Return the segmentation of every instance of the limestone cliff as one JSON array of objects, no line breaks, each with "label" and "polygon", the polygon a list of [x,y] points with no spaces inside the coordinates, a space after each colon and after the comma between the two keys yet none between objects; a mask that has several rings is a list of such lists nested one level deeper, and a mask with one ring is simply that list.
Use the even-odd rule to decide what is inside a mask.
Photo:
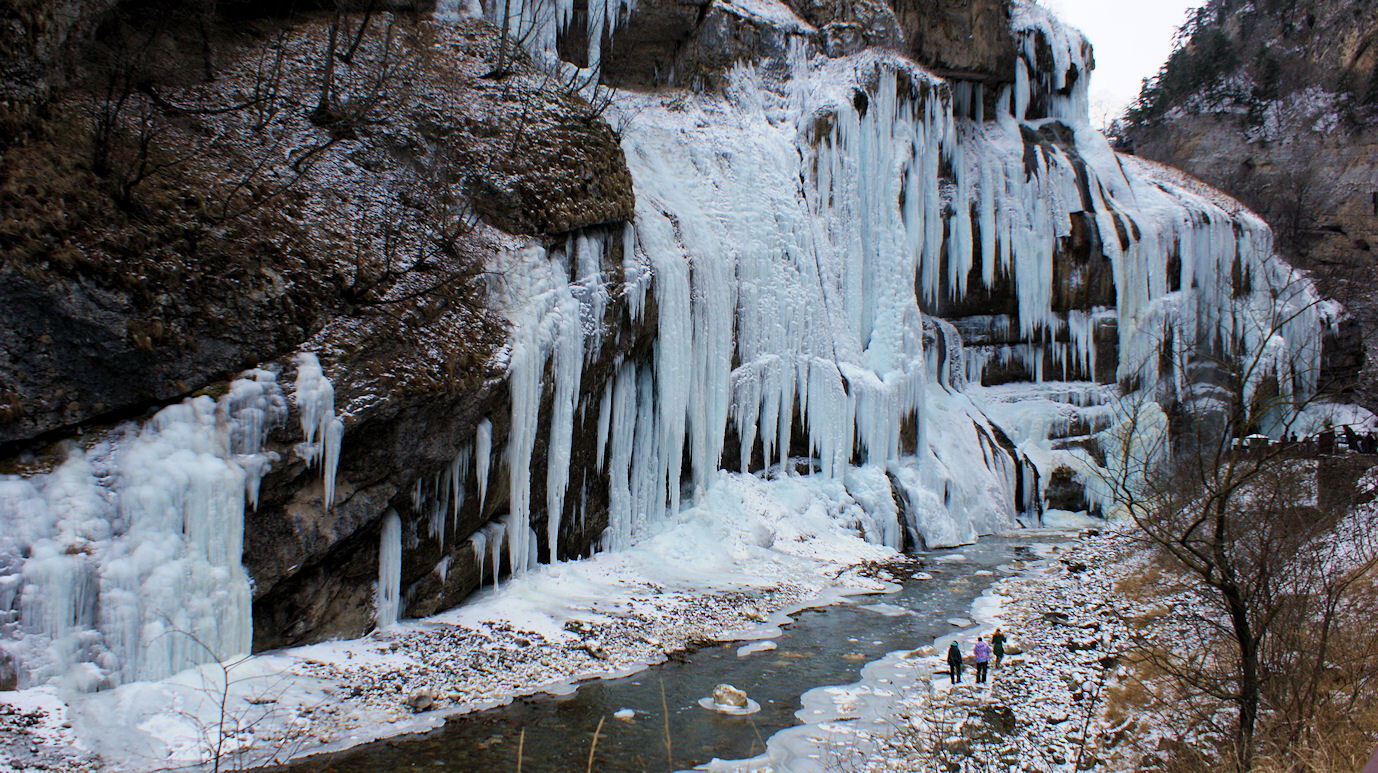
[{"label": "limestone cliff", "polygon": [[[195,393],[219,396],[238,372],[259,365],[292,374],[291,354],[300,347],[320,353],[350,440],[344,444],[337,501],[324,509],[320,479],[293,450],[295,413],[268,438],[278,457],[246,522],[244,562],[254,582],[257,647],[364,631],[371,627],[378,525],[391,500],[407,501],[419,473],[449,463],[460,435],[471,440],[479,415],[503,416],[506,393],[498,351],[506,335],[488,300],[493,254],[520,244],[558,244],[588,229],[617,229],[632,213],[630,181],[613,131],[581,97],[543,77],[520,55],[503,79],[489,78],[497,62],[496,38],[482,21],[435,24],[426,7],[348,14],[330,75],[322,67],[332,35],[330,14],[266,15],[253,6],[221,3],[219,16],[197,6],[88,3],[53,9],[69,26],[39,18],[21,39],[39,43],[14,55],[34,77],[7,82],[25,93],[5,106],[5,146],[0,168],[0,310],[0,440],[6,473],[51,469],[67,452],[54,442],[77,437],[89,445],[117,426]],[[464,572],[434,598],[463,596]],[[586,551],[590,539],[571,534],[568,555]],[[500,421],[493,442],[506,442]]]}]

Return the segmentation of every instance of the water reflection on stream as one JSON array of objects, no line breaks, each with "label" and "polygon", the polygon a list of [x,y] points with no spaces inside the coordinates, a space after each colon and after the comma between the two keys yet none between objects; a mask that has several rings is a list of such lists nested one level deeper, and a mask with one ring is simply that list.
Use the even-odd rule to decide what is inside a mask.
[{"label": "water reflection on stream", "polygon": [[[661,771],[691,768],[715,758],[733,759],[759,755],[771,734],[794,724],[802,693],[819,685],[854,683],[864,665],[896,649],[913,649],[955,629],[948,619],[968,617],[972,602],[996,580],[1013,572],[1012,561],[1031,557],[1028,546],[1057,539],[1043,533],[983,538],[978,545],[922,554],[929,580],[909,580],[899,593],[851,597],[851,603],[806,610],[775,640],[779,648],[738,657],[739,642],[700,649],[681,661],[671,661],[622,679],[589,681],[568,697],[540,695],[519,699],[508,706],[454,718],[432,733],[379,742],[298,762],[283,770],[293,773],[372,773],[376,771],[516,771],[520,744],[523,772],[586,770],[594,729],[604,720],[591,769],[599,771]],[[747,716],[726,716],[702,709],[698,702],[723,681],[735,685],[761,704],[761,712]],[[630,721],[613,718],[613,713],[628,707],[636,712]],[[961,554],[966,560],[943,560]]]}]

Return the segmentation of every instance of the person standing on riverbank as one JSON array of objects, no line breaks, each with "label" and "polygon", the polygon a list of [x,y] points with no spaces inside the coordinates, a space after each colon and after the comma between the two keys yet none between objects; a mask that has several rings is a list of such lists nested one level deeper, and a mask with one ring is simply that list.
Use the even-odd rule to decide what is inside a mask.
[{"label": "person standing on riverbank", "polygon": [[997,628],[992,637],[991,644],[995,660],[995,668],[998,669],[1001,665],[1005,652],[1005,644],[1008,638]]},{"label": "person standing on riverbank", "polygon": [[974,646],[975,669],[976,673],[975,681],[979,684],[987,682],[987,676],[991,654],[991,647],[979,636]]},{"label": "person standing on riverbank", "polygon": [[950,679],[953,684],[960,683],[963,666],[963,656],[958,642],[955,639],[950,645],[947,654],[947,662],[949,666]]}]

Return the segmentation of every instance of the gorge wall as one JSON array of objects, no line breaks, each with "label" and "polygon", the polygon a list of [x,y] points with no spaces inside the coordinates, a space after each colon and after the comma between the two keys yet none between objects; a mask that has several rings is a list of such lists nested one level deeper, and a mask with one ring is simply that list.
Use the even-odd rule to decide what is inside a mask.
[{"label": "gorge wall", "polygon": [[1375,400],[1374,356],[1366,356],[1360,330],[1371,330],[1377,318],[1371,290],[1374,274],[1374,245],[1378,243],[1378,81],[1378,5],[1368,0],[1308,0],[1293,3],[1214,0],[1198,11],[1183,32],[1183,42],[1132,111],[1125,132],[1138,155],[1178,167],[1237,197],[1264,217],[1277,235],[1281,253],[1299,267],[1311,271],[1321,292],[1344,303],[1352,316],[1342,323],[1345,346],[1336,346],[1324,378],[1339,387],[1356,388],[1367,406]]},{"label": "gorge wall", "polygon": [[[530,3],[513,23],[525,50],[504,50],[493,27],[455,3],[376,14],[266,16],[251,7],[170,33],[141,26],[140,7],[101,17],[92,45],[127,68],[79,70],[14,102],[3,165],[6,217],[6,333],[0,334],[0,433],[7,457],[0,492],[0,673],[11,686],[57,681],[85,689],[164,675],[210,656],[228,654],[342,636],[448,608],[501,575],[628,545],[663,526],[729,471],[830,476],[866,507],[857,532],[889,547],[953,545],[1039,518],[1049,474],[1099,463],[1093,434],[1109,424],[1114,388],[1165,385],[1165,400],[1190,385],[1167,351],[1262,349],[1276,390],[1311,391],[1329,311],[1273,252],[1269,229],[1238,203],[1160,165],[1114,154],[1086,120],[1091,51],[1085,40],[1030,3],[806,5],[716,0],[706,4]],[[151,34],[174,63],[197,51],[208,72],[193,78],[158,58],[131,64],[119,54]],[[105,117],[74,133],[72,115]],[[358,37],[348,56],[330,46]]]}]

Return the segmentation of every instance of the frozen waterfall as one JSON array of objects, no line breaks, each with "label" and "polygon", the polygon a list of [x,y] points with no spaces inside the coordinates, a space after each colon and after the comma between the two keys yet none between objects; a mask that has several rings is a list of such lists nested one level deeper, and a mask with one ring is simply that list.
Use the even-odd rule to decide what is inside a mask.
[{"label": "frozen waterfall", "polygon": [[[798,40],[784,70],[736,66],[721,95],[620,95],[617,107],[630,116],[622,142],[635,184],[638,211],[621,250],[632,316],[651,306],[640,294],[653,294],[658,335],[650,359],[623,362],[596,401],[599,467],[606,470],[610,515],[603,548],[624,548],[675,516],[685,495],[697,499],[720,466],[728,441],[743,471],[757,459],[770,466],[806,453],[821,475],[841,479],[858,469],[884,469],[903,499],[907,530],[927,545],[953,545],[1010,525],[1039,497],[1026,461],[983,414],[980,381],[988,362],[1017,357],[1037,380],[1068,373],[1097,373],[1096,325],[1114,323],[1119,337],[1118,379],[1123,383],[1185,387],[1183,372],[1159,372],[1160,351],[1267,351],[1265,373],[1299,395],[1315,389],[1321,321],[1310,285],[1274,256],[1267,226],[1236,203],[1166,169],[1114,154],[1086,117],[1091,46],[1032,3],[1019,3],[1014,19],[1020,52],[1017,82],[996,95],[994,115],[984,115],[984,86],[947,83],[896,55],[867,52],[840,59],[823,59]],[[530,463],[539,432],[548,433],[547,543],[555,546],[563,516],[573,391],[597,344],[598,315],[587,300],[596,285],[597,241],[574,240],[561,251],[526,255],[513,312],[511,432],[506,457],[512,496],[512,566],[530,564]],[[1093,223],[1114,279],[1113,307],[1059,308],[1057,255],[1072,236],[1074,216]],[[1013,286],[1016,313],[987,321],[1021,341],[997,350],[965,350],[958,335],[922,310],[1003,281]],[[551,393],[556,401],[548,426],[538,426],[539,400]],[[1052,51],[1053,70],[1037,69],[1040,46]]]},{"label": "frozen waterfall", "polygon": [[[1185,394],[1187,373],[1163,367],[1167,354],[1262,352],[1245,392],[1274,380],[1285,397],[1315,391],[1323,318],[1310,284],[1274,257],[1267,227],[1236,203],[1170,170],[1114,153],[1087,121],[1090,45],[1034,4],[1018,0],[1013,18],[1018,48],[1014,82],[987,98],[985,85],[944,81],[891,51],[825,58],[796,30],[785,61],[733,67],[716,93],[617,93],[613,103],[637,202],[633,223],[568,234],[556,245],[509,239],[494,303],[513,323],[506,357],[510,413],[481,419],[411,490],[415,522],[396,498],[380,524],[374,620],[385,627],[407,611],[403,553],[426,531],[444,553],[433,570],[444,581],[456,550],[466,549],[495,586],[503,564],[519,574],[543,559],[558,562],[571,517],[584,524],[588,485],[607,485],[608,523],[598,547],[620,550],[666,527],[729,474],[812,475],[853,500],[845,527],[877,545],[955,546],[1031,518],[1039,508],[1034,466],[1053,457],[1040,443],[1073,401],[997,399],[982,384],[993,366],[1016,364],[1035,381],[1098,374],[1097,330],[1116,328],[1117,371],[1103,380]],[[272,370],[243,373],[218,399],[200,395],[74,445],[0,479],[0,674],[12,668],[21,687],[49,681],[84,689],[166,676],[190,665],[244,653],[252,643],[250,582],[241,564],[245,513],[276,455],[264,440],[288,421],[289,401]],[[322,506],[332,509],[343,431],[330,381],[314,354],[300,353],[291,394],[302,432],[294,452],[320,475]],[[572,0],[487,3],[487,15],[549,61],[576,11]],[[1067,247],[1080,230],[1095,233],[1094,259],[1107,263],[1114,295],[1080,307],[1058,299]],[[596,83],[601,44],[635,11],[631,0],[589,2],[586,67],[559,66],[572,82]],[[595,387],[586,371],[605,349],[606,315],[623,312],[627,329],[655,328],[654,343],[612,364]],[[1008,287],[1012,304],[962,316],[1000,343],[970,346],[941,310]],[[596,420],[596,474],[570,480],[584,414]],[[466,539],[457,532],[465,502],[475,502],[485,524]],[[1095,396],[1097,428],[1110,421],[1102,386],[1084,383],[1069,392]],[[477,2],[447,0],[437,6],[441,19],[475,14]]]},{"label": "frozen waterfall", "polygon": [[[0,657],[14,669],[21,687],[50,681],[86,691],[135,680],[159,679],[196,664],[248,653],[252,637],[250,581],[241,564],[245,505],[256,506],[260,480],[278,456],[263,446],[267,432],[285,423],[289,408],[274,372],[253,369],[231,383],[219,399],[201,395],[167,407],[141,424],[129,423],[61,449],[49,468],[0,477]],[[296,392],[309,447],[323,455],[328,496],[338,442],[332,391],[312,356],[300,358]]]},{"label": "frozen waterfall", "polygon": [[[616,550],[653,531],[679,511],[683,489],[696,499],[709,484],[730,439],[743,470],[755,459],[779,465],[801,451],[816,461],[819,475],[840,479],[890,471],[905,495],[910,535],[931,545],[957,544],[1015,523],[1020,509],[1021,460],[997,444],[986,418],[950,375],[962,369],[934,360],[924,337],[948,335],[921,314],[916,278],[923,267],[937,264],[943,247],[944,202],[940,170],[960,151],[946,87],[920,70],[869,57],[812,71],[801,48],[795,52],[796,81],[774,90],[747,67],[736,71],[727,100],[700,99],[690,111],[665,109],[652,98],[625,107],[642,115],[624,134],[624,146],[635,183],[639,209],[621,249],[633,315],[649,305],[634,294],[653,292],[658,334],[650,360],[622,363],[598,400],[598,458],[608,477],[610,516],[602,547]],[[609,246],[584,237],[549,255],[526,255],[515,313],[511,363],[512,427],[506,457],[512,491],[512,566],[526,566],[535,546],[524,544],[531,519],[529,468],[538,432],[548,432],[547,544],[555,544],[564,507],[565,472],[579,372],[598,342],[582,331],[598,329],[597,265]],[[967,482],[960,492],[932,497],[921,492],[958,473]],[[892,513],[893,526],[867,530],[880,541],[900,545],[899,513]],[[547,427],[537,426],[539,401],[549,390],[556,401]],[[856,88],[867,88],[868,105],[852,99]],[[903,440],[905,422],[917,424],[916,436]]]}]

